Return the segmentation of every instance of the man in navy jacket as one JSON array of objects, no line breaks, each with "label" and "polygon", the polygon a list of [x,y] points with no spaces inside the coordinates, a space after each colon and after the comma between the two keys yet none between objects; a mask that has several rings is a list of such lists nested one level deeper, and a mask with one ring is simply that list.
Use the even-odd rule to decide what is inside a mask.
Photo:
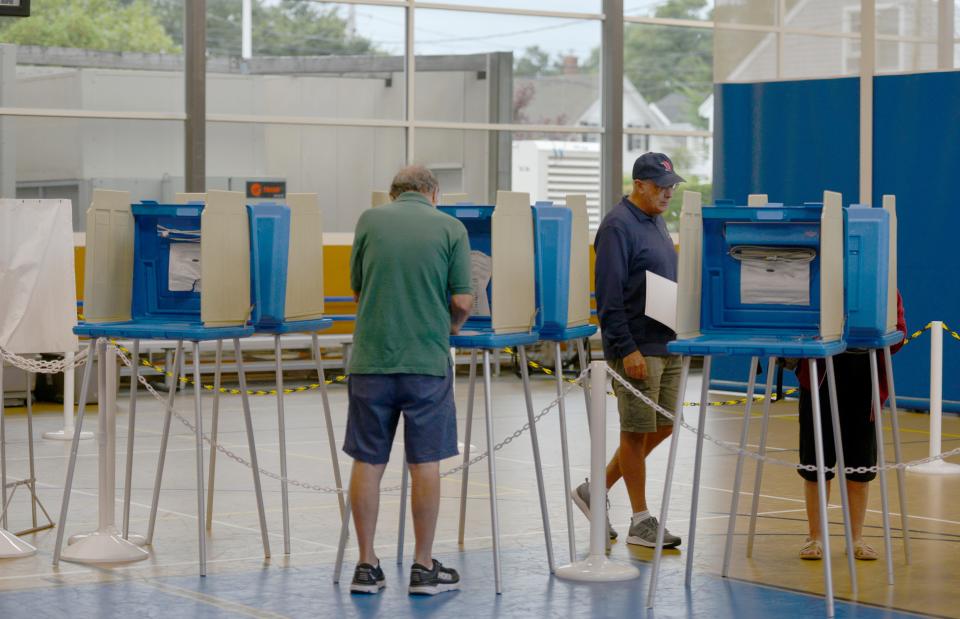
[{"label": "man in navy jacket", "polygon": [[[605,358],[610,367],[653,401],[669,411],[675,406],[680,374],[679,356],[667,354],[667,343],[677,337],[672,329],[645,315],[647,270],[676,282],[678,260],[676,250],[662,217],[678,184],[685,180],[674,172],[672,161],[663,153],[646,153],[636,160],[633,169],[633,189],[605,217],[596,235],[595,291]],[[655,447],[671,434],[672,422],[614,380],[613,387],[617,398],[621,425],[620,446],[605,470],[607,490],[622,477],[626,484],[633,511],[627,543],[655,547],[658,522],[648,511],[645,487],[646,477],[645,460]],[[573,500],[589,518],[589,485],[587,481],[573,491]],[[666,532],[663,547],[672,548],[680,544],[680,538]],[[612,541],[618,536],[608,522],[608,533]]]}]

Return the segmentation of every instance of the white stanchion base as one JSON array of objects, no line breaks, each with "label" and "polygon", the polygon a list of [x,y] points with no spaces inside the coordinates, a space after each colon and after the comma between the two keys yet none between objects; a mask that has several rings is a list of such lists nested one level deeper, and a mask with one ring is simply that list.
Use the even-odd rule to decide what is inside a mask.
[{"label": "white stanchion base", "polygon": [[636,567],[611,561],[604,556],[598,557],[587,556],[587,559],[556,568],[556,576],[561,579],[584,582],[612,582],[629,580],[639,578],[640,572]]},{"label": "white stanchion base", "polygon": [[[63,429],[63,430],[47,432],[43,433],[42,437],[49,440],[72,441],[74,437],[74,429]],[[80,437],[81,440],[88,440],[93,438],[93,432],[81,432]]]},{"label": "white stanchion base", "polygon": [[71,537],[72,544],[62,552],[61,558],[65,561],[80,563],[103,564],[112,564],[133,562],[143,560],[149,557],[149,553],[131,542],[123,539],[119,531],[114,527],[108,527],[102,530],[87,535]]},{"label": "white stanchion base", "polygon": [[21,540],[12,533],[4,529],[0,528],[0,559],[25,557],[30,556],[36,553],[37,549],[31,545]]},{"label": "white stanchion base", "polygon": [[916,473],[932,475],[960,475],[960,465],[947,462],[943,460],[934,460],[934,461],[905,468],[908,473]]}]

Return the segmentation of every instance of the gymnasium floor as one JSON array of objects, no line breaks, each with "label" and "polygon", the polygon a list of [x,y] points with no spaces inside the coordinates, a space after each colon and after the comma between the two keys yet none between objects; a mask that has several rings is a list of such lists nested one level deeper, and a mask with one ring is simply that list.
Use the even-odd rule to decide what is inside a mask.
[{"label": "gymnasium floor", "polygon": [[[279,482],[263,478],[272,556],[264,561],[249,470],[218,457],[214,520],[208,539],[208,578],[197,577],[195,468],[193,434],[174,420],[153,553],[148,560],[108,570],[67,563],[51,567],[55,529],[24,537],[40,549],[34,557],[0,561],[0,617],[223,617],[406,616],[517,617],[638,615],[644,612],[651,551],[614,543],[610,557],[640,567],[641,579],[619,584],[577,585],[548,576],[528,434],[497,452],[500,516],[503,541],[503,596],[494,595],[485,462],[477,465],[470,477],[466,542],[462,550],[456,543],[460,475],[445,478],[435,556],[460,570],[465,590],[428,599],[407,597],[405,589],[412,549],[412,526],[408,523],[404,565],[396,566],[399,493],[383,497],[377,542],[389,586],[377,597],[354,596],[331,580],[339,523],[336,497],[296,488],[290,489],[292,554],[283,555]],[[746,518],[739,518],[730,579],[719,576],[736,457],[707,442],[692,588],[683,588],[694,434],[683,432],[669,526],[685,543],[665,556],[654,617],[820,617],[824,614],[822,564],[796,558],[806,530],[799,477],[789,468],[765,466],[757,541],[752,560],[745,557]],[[860,595],[852,602],[837,507],[832,508],[832,548],[838,617],[892,617],[924,615],[960,617],[960,554],[960,479],[909,475],[908,489],[913,545],[912,566],[905,566],[900,531],[894,528],[895,586],[885,585],[885,562],[858,563]],[[287,396],[286,407],[290,476],[319,485],[334,484],[317,391]],[[145,393],[138,405],[131,531],[145,533],[162,420],[161,406]],[[556,410],[539,423],[557,564],[569,561]],[[83,441],[66,534],[96,529],[97,452],[94,441]],[[54,517],[58,514],[69,444],[36,440],[38,487],[41,499]],[[507,371],[494,382],[494,439],[501,440],[526,422],[520,382]],[[271,397],[252,398],[261,467],[278,472],[275,400]],[[589,454],[583,397],[572,391],[567,406],[573,476],[578,483],[588,474]],[[797,458],[796,401],[774,404],[769,445],[787,460]],[[27,474],[26,418],[14,408],[7,415],[8,475],[14,480]],[[221,403],[220,435],[225,446],[244,456],[247,451],[238,398],[228,398]],[[904,412],[900,414],[905,456],[912,460],[926,456],[928,416]],[[743,406],[710,408],[707,431],[727,441],[738,441]],[[667,452],[666,445],[654,452],[647,474],[652,507],[659,507]],[[612,525],[625,537],[630,509],[622,483],[610,492]],[[879,485],[872,485],[866,534],[882,553]],[[30,505],[22,488],[11,505],[9,530],[29,527]],[[341,386],[330,387],[338,445],[345,426],[346,390]],[[60,428],[61,418],[53,407],[39,407],[35,419],[35,435]],[[542,375],[533,381],[534,406],[539,411],[555,397],[554,383]],[[123,463],[127,422],[126,399],[120,396],[117,461]],[[944,449],[952,449],[960,439],[960,420],[948,414],[944,427]],[[588,550],[588,522],[578,511],[574,517],[579,556]],[[608,448],[618,439],[616,408],[608,399]],[[465,414],[466,378],[459,377],[457,391],[461,438]],[[396,449],[383,485],[399,484],[400,471]],[[893,527],[899,527],[895,474],[889,480]],[[348,584],[357,552],[351,544],[342,578]],[[192,414],[192,395],[179,396],[177,409]],[[755,410],[749,442],[755,446],[759,433],[759,410]],[[473,446],[484,443],[483,423],[475,419]],[[695,401],[700,385],[693,375],[686,399]],[[754,464],[745,466],[745,491],[752,488]],[[743,493],[739,513],[749,512],[750,494]],[[350,460],[341,453],[341,467],[347,476]],[[211,404],[207,400],[205,425],[209,428]],[[90,416],[87,429],[94,430],[96,415]],[[452,460],[443,463],[442,471],[458,464]],[[888,427],[888,455],[893,455]]]}]

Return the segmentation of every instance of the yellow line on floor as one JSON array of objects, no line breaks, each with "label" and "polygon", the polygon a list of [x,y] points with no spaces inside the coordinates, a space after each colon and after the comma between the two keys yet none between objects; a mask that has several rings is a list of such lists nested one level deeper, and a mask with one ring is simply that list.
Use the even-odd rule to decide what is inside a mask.
[{"label": "yellow line on floor", "polygon": [[139,583],[160,591],[183,598],[204,603],[229,612],[260,619],[286,619],[288,616],[263,610],[207,594],[201,593],[169,584],[139,578]]}]

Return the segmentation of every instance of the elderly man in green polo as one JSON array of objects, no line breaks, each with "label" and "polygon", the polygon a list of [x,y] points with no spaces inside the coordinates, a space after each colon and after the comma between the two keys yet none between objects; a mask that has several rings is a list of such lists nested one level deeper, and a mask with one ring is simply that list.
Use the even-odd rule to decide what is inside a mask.
[{"label": "elderly man in green polo", "polygon": [[353,352],[349,367],[349,408],[344,451],[355,460],[349,489],[360,554],[350,589],[357,593],[378,593],[386,584],[373,545],[379,505],[380,485],[401,413],[404,417],[405,458],[412,478],[412,507],[416,544],[408,591],[412,594],[432,594],[459,589],[459,574],[433,558],[432,550],[440,499],[439,461],[458,454],[449,335],[457,333],[468,317],[472,305],[469,240],[463,223],[435,209],[440,188],[434,175],[422,166],[410,166],[397,172],[389,193],[394,202],[366,211],[358,220],[351,258],[351,285],[358,303]]}]

